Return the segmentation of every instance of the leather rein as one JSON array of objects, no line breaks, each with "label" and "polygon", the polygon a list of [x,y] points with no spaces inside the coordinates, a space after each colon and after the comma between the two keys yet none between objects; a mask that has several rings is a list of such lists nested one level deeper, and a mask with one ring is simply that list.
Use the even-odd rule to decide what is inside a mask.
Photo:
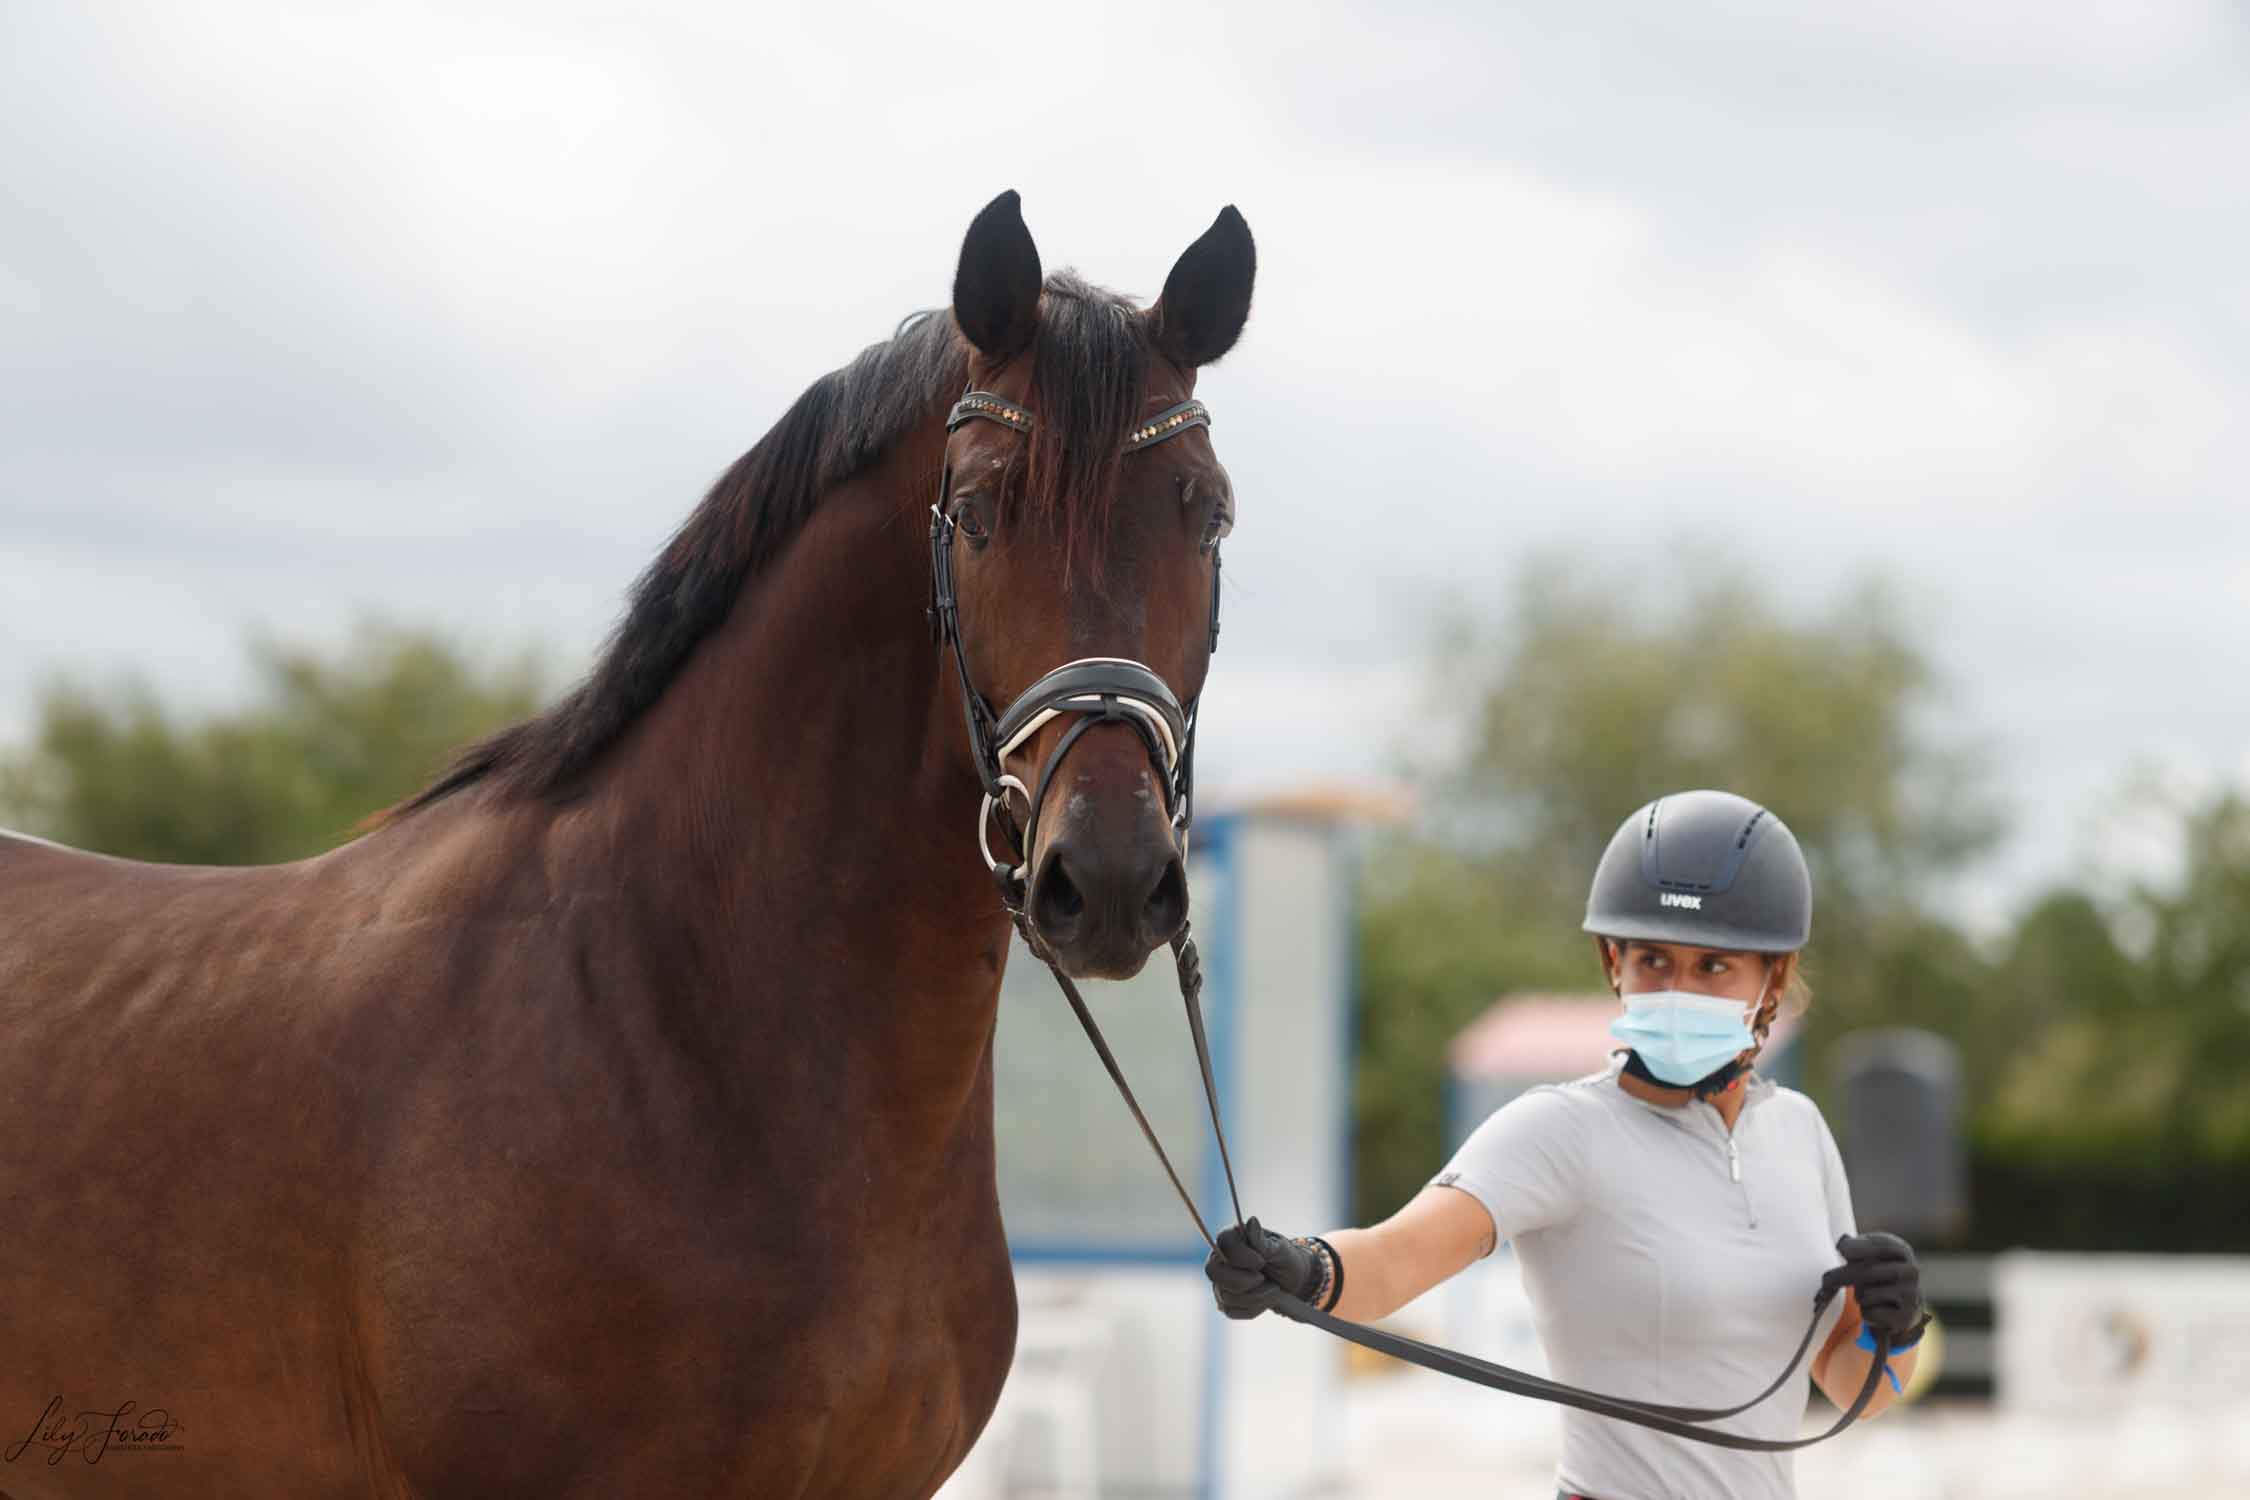
[{"label": "leather rein", "polygon": [[[1026,911],[1027,880],[1039,809],[1053,776],[1078,738],[1097,723],[1123,722],[1136,730],[1155,765],[1183,865],[1192,817],[1192,762],[1199,696],[1182,705],[1162,679],[1145,664],[1125,658],[1085,658],[1045,673],[997,715],[972,683],[961,635],[950,560],[957,525],[949,511],[951,470],[944,467],[930,525],[932,588],[928,615],[934,641],[950,646],[962,692],[969,739],[984,795],[977,822],[977,843],[1011,919],[1031,952],[1049,967],[1112,1081],[1205,1243],[1216,1250],[1214,1236],[1166,1153],[1083,996],[1039,936]],[[1789,1363],[1768,1387],[1741,1404],[1720,1409],[1676,1406],[1603,1395],[1336,1316],[1284,1291],[1276,1293],[1273,1311],[1363,1347],[1486,1388],[1567,1406],[1712,1446],[1755,1452],[1787,1452],[1831,1438],[1856,1422],[1872,1400],[1888,1365],[1892,1339],[1879,1331],[1870,1368],[1851,1405],[1830,1428],[1812,1437],[1778,1441],[1713,1430],[1701,1425],[1742,1414],[1779,1391],[1804,1362],[1835,1289],[1816,1293],[1809,1325]],[[1171,940],[1185,1012],[1237,1225],[1244,1220],[1220,1111],[1202,1008],[1200,959],[1186,921]],[[989,420],[1028,435],[1034,420],[1030,410],[997,394],[969,389],[947,415],[948,436],[970,420]],[[1207,407],[1192,399],[1163,410],[1132,429],[1121,448],[1127,455],[1211,422]],[[1068,714],[1078,717],[1043,763],[1031,787],[1006,770],[1006,759],[1049,723]],[[1219,632],[1220,570],[1214,545],[1208,643],[1215,651]],[[994,857],[987,836],[996,820],[1020,856],[1014,865]],[[1008,803],[1011,790],[1027,799],[1027,814],[1020,828]]]}]

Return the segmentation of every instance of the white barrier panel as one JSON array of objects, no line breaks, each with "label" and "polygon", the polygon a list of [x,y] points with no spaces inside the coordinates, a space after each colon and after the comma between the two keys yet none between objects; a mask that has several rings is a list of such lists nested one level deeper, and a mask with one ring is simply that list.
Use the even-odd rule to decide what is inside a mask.
[{"label": "white barrier panel", "polygon": [[[1122,1500],[1286,1500],[1334,1491],[1343,1459],[1336,1423],[1343,1345],[1274,1317],[1236,1324],[1217,1314],[1203,1269],[1205,1249],[1046,970],[1018,947],[1005,974],[994,1063],[1000,1197],[1022,1304],[1021,1362],[981,1451],[947,1500],[979,1500],[1016,1493]],[[1317,1232],[1343,1223],[1350,1110],[1351,853],[1337,830],[1315,820],[1243,812],[1199,821],[1190,879],[1214,1074],[1222,1098],[1245,1210],[1290,1233]],[[1206,1215],[1221,1226],[1232,1217],[1169,954],[1160,952],[1134,980],[1087,986],[1087,996],[1151,1121]]]},{"label": "white barrier panel", "polygon": [[2068,1255],[2013,1251],[1995,1259],[1993,1285],[1997,1342],[1997,1400],[2011,1414],[2109,1414],[2124,1406],[2155,1405],[2174,1411],[2209,1411],[2237,1407],[2250,1387],[2250,1257],[2106,1255]]}]

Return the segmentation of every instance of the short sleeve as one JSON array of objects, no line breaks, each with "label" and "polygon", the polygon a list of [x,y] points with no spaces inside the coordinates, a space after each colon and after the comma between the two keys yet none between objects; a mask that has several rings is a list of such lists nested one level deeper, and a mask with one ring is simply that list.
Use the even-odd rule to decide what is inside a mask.
[{"label": "short sleeve", "polygon": [[1816,1122],[1822,1163],[1822,1178],[1825,1193],[1830,1241],[1857,1233],[1848,1180],[1836,1142],[1819,1108],[1807,1101]]},{"label": "short sleeve", "polygon": [[1586,1134],[1591,1114],[1557,1088],[1539,1088],[1518,1097],[1486,1117],[1431,1184],[1462,1189],[1478,1199],[1490,1216],[1501,1241],[1563,1222],[1577,1214],[1585,1193]]}]

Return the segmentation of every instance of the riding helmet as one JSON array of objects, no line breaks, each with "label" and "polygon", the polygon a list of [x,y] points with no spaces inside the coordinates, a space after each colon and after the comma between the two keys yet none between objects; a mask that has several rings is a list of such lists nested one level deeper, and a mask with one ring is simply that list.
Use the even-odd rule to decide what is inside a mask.
[{"label": "riding helmet", "polygon": [[1611,939],[1668,942],[1700,947],[1768,953],[1797,951],[1810,939],[1811,879],[1798,841],[1781,819],[1756,803],[1723,791],[1699,790],[1659,797],[1627,818],[1610,841],[1593,877],[1583,930]]}]

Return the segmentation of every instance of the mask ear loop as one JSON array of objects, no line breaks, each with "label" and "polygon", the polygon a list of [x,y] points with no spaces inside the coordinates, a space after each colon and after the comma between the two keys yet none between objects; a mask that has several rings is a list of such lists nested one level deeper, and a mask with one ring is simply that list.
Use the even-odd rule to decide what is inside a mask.
[{"label": "mask ear loop", "polygon": [[[1699,1097],[1710,1098],[1716,1093],[1730,1091],[1738,1087],[1751,1072],[1763,1051],[1772,1022],[1770,1018],[1762,1027],[1758,1019],[1765,1015],[1767,1001],[1772,985],[1772,966],[1769,962],[1758,999],[1752,1005],[1747,1026],[1753,1036],[1753,1046],[1748,1050],[1748,1058],[1739,1057],[1727,1068],[1728,1078],[1721,1088],[1708,1093],[1699,1088],[1695,1091]],[[1775,1011],[1778,1018],[1778,999],[1775,1000]]]},{"label": "mask ear loop", "polygon": [[[1772,1027],[1778,1020],[1783,994],[1773,993],[1774,964],[1769,961],[1759,997],[1752,1010],[1749,1025],[1757,1044],[1758,1051],[1762,1053]],[[1769,996],[1772,1002],[1771,1013],[1767,1012]]]}]

